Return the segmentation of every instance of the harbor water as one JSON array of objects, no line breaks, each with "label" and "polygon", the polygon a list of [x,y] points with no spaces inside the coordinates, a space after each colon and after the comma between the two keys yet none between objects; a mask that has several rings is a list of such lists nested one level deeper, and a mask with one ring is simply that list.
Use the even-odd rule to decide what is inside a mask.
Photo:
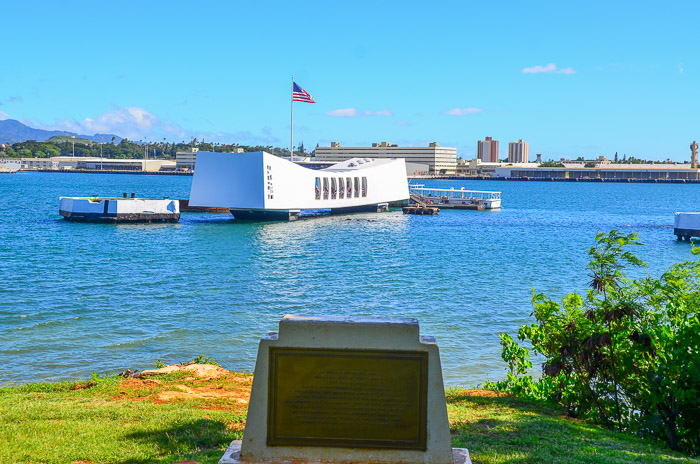
[{"label": "harbor water", "polygon": [[571,291],[587,290],[587,251],[599,231],[637,232],[644,245],[633,250],[649,264],[648,271],[656,276],[674,262],[693,259],[688,242],[677,242],[671,230],[675,211],[700,211],[699,185],[474,181],[421,181],[431,187],[502,191],[503,209],[495,211],[442,211],[436,216],[410,216],[398,211],[305,219],[294,222],[243,223],[227,215],[183,213],[179,224],[89,224],[65,222],[58,214],[58,196],[121,196],[122,192],[135,192],[140,197],[188,198],[192,177],[62,173],[19,173],[0,177],[0,384],[87,378],[91,373],[153,368],[157,359],[167,363],[187,361],[203,353],[229,369],[253,371],[259,337],[275,329],[284,314],[391,316],[418,318],[422,333],[438,338],[446,384],[459,385],[501,379],[506,373],[500,357],[499,332],[515,333],[520,325],[531,322],[531,289],[559,298]]}]

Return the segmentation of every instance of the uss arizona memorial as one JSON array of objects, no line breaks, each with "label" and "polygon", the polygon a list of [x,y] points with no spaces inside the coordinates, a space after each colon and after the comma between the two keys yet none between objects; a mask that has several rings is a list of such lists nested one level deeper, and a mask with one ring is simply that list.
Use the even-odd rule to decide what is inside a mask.
[{"label": "uss arizona memorial", "polygon": [[320,170],[307,168],[266,152],[230,153],[198,152],[197,167],[193,177],[189,203],[193,206],[229,208],[236,219],[295,219],[299,217],[301,210],[330,210],[330,214],[370,211],[376,212],[388,208],[388,203],[409,199],[409,193],[404,159],[385,159],[353,158]]}]

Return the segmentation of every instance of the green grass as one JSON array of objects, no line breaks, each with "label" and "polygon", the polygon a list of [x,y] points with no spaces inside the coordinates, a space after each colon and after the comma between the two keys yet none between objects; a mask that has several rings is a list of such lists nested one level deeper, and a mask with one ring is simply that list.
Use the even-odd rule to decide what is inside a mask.
[{"label": "green grass", "polygon": [[[180,384],[192,387],[217,387],[216,381],[195,382],[183,380],[183,375],[170,375],[157,378],[162,384],[132,380],[126,381],[118,377],[82,383],[61,383],[58,389],[51,384],[34,384],[13,388],[0,389],[0,463],[66,463],[79,462],[102,463],[170,463],[182,460],[192,460],[203,463],[217,463],[232,440],[242,438],[242,424],[245,419],[245,406],[241,407],[224,400],[179,399],[163,402],[158,401],[157,394],[164,391],[179,390],[172,385]],[[76,384],[89,387],[74,390]]]},{"label": "green grass", "polygon": [[647,441],[628,434],[620,434],[595,425],[568,418],[561,407],[507,397],[486,397],[476,396],[468,390],[447,390],[447,400],[453,446],[468,448],[473,462],[485,464],[508,463],[671,463],[698,463],[698,460],[664,449],[664,443]]},{"label": "green grass", "polygon": [[[145,463],[168,464],[184,460],[216,464],[232,440],[241,438],[245,421],[246,403],[252,379],[251,375],[233,374],[219,380],[197,380],[178,373],[141,380],[117,377],[99,378],[78,382],[46,383],[0,388],[0,463]],[[508,397],[480,397],[476,391],[448,390],[447,397],[453,446],[468,448],[474,463],[614,463],[699,462],[688,457],[665,450],[663,444],[644,441],[632,436],[619,434],[565,417],[560,408],[523,401]],[[209,397],[187,397],[186,391],[213,392],[217,394]],[[175,394],[183,398],[169,398],[165,396]]]}]

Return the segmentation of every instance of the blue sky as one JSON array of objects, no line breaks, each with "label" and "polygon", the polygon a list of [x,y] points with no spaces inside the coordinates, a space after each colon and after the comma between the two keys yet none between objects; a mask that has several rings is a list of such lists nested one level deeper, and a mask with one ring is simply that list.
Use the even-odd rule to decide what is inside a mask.
[{"label": "blue sky", "polygon": [[316,104],[295,103],[295,144],[302,140],[307,147],[339,141],[348,147],[382,141],[418,147],[432,141],[458,148],[458,156],[473,157],[478,140],[490,135],[501,142],[501,158],[507,155],[507,143],[521,138],[530,143],[530,154],[542,153],[544,158],[622,154],[651,159],[688,160],[690,141],[700,139],[700,2],[464,2],[363,1],[276,2],[263,1],[237,2],[3,2],[0,8],[0,117],[18,119],[36,127],[74,130],[82,133],[111,132],[137,140],[187,140],[191,138],[289,147],[291,76],[317,100]]}]

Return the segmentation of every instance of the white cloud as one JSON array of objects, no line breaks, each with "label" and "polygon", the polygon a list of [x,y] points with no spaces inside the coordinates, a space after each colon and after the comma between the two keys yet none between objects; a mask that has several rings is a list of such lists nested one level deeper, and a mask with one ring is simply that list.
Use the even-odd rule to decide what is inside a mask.
[{"label": "white cloud", "polygon": [[28,125],[48,130],[62,130],[87,135],[98,133],[112,133],[132,140],[149,139],[159,139],[165,137],[169,139],[178,138],[184,138],[190,134],[178,125],[168,120],[164,120],[142,108],[135,107],[116,107],[112,110],[95,117],[89,117],[82,120],[61,120],[52,125],[46,125],[36,121],[27,121]]},{"label": "white cloud", "polygon": [[481,113],[485,111],[483,108],[470,107],[466,108],[452,108],[444,113],[448,115],[461,116],[471,114]]},{"label": "white cloud", "polygon": [[684,71],[683,65],[682,62],[679,66],[679,73],[681,73],[681,75]]},{"label": "white cloud", "polygon": [[556,69],[556,65],[552,63],[551,63],[544,66],[539,65],[532,67],[522,69],[522,73],[547,73],[554,72]]},{"label": "white cloud", "polygon": [[[221,143],[235,143],[255,145],[261,144],[265,145],[277,143],[279,139],[271,134],[271,130],[267,127],[262,129],[260,134],[246,130],[242,130],[232,133],[211,132],[185,129],[170,120],[162,119],[156,115],[140,107],[116,107],[112,110],[95,117],[89,117],[82,120],[62,120],[52,125],[47,125],[35,120],[20,120],[29,126],[49,130],[57,130],[74,132],[83,135],[92,135],[96,133],[110,133],[133,140],[144,140],[157,141],[165,138],[170,141],[188,141],[193,137],[199,140],[215,141]],[[0,120],[10,116],[0,111]]]},{"label": "white cloud", "polygon": [[333,117],[346,117],[369,116],[393,116],[393,114],[390,110],[386,109],[376,111],[368,110],[360,111],[355,108],[346,108],[344,109],[338,109],[326,112],[325,115]]},{"label": "white cloud", "polygon": [[526,74],[529,73],[533,74],[542,73],[548,73],[571,74],[576,74],[576,72],[573,68],[569,67],[558,69],[555,63],[550,63],[544,66],[540,65],[535,65],[537,66],[523,68],[521,72]]},{"label": "white cloud", "polygon": [[0,111],[0,120],[10,119],[10,118],[8,114],[2,111]]},{"label": "white cloud", "polygon": [[356,108],[348,108],[344,109],[339,109],[328,111],[325,113],[327,116],[336,117],[354,117],[358,116],[358,112]]},{"label": "white cloud", "polygon": [[409,124],[405,121],[397,121],[396,124],[400,126],[406,126]]}]

